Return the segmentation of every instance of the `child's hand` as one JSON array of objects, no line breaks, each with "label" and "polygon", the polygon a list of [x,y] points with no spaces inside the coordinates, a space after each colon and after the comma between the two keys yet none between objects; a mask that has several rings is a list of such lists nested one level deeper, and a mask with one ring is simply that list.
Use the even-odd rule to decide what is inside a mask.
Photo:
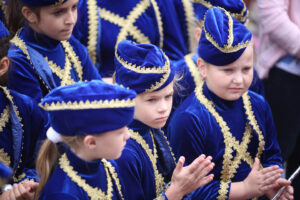
[{"label": "child's hand", "polygon": [[16,184],[13,185],[13,189],[8,191],[9,193],[5,200],[33,200],[35,192],[38,186],[38,183],[32,182],[28,182]]},{"label": "child's hand", "polygon": [[293,193],[294,195],[294,190],[292,186],[291,187],[291,182],[283,178],[281,178],[276,181],[277,186],[273,189],[268,191],[266,194],[271,200],[281,188],[281,187],[286,187],[280,197],[279,200],[293,200],[294,198]]},{"label": "child's hand", "polygon": [[166,192],[166,194],[169,200],[180,199],[185,195],[190,193],[196,189],[208,183],[213,179],[213,174],[206,176],[213,168],[215,164],[211,162],[212,158],[210,156],[206,158],[205,155],[201,155],[196,159],[189,165],[185,167],[183,167],[185,161],[185,157],[180,157],[176,167],[173,173],[170,187]]},{"label": "child's hand", "polygon": [[265,194],[269,191],[277,187],[278,187],[277,180],[280,179],[281,175],[284,171],[278,167],[280,166],[273,166],[265,168],[261,170],[259,170],[259,163],[260,163],[258,158],[255,158],[255,163],[254,161],[253,167],[247,178],[243,181],[245,190],[246,190],[249,197],[257,197],[261,196]]}]

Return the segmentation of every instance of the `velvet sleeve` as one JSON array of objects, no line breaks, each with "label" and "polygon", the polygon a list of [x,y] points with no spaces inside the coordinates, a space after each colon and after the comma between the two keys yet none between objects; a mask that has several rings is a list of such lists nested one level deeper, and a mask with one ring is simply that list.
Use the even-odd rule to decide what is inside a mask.
[{"label": "velvet sleeve", "polygon": [[18,92],[25,95],[29,96],[35,100],[36,102],[40,102],[41,99],[48,91],[45,86],[42,86],[44,88],[41,88],[41,85],[38,75],[29,62],[28,58],[22,53],[20,51],[22,50],[16,49],[10,49],[8,54],[10,59],[11,63],[9,74],[8,87],[9,88]]}]

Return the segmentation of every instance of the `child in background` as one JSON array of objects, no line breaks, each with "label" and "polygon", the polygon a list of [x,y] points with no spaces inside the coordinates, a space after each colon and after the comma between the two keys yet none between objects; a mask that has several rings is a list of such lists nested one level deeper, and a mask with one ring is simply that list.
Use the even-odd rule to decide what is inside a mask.
[{"label": "child in background", "polygon": [[[41,176],[40,183],[36,194],[35,199],[48,200],[62,199],[67,200],[111,199],[119,200],[123,199],[123,187],[121,187],[121,181],[117,174],[117,168],[113,161],[105,160],[119,158],[126,143],[126,141],[130,136],[127,126],[132,120],[134,112],[134,99],[137,94],[133,91],[119,86],[108,84],[99,80],[95,80],[90,82],[80,82],[73,85],[59,87],[53,90],[45,97],[41,103],[41,107],[48,111],[50,118],[51,127],[47,133],[47,138],[41,148],[39,154],[37,161],[37,170]],[[57,145],[58,141],[65,145],[61,148],[65,151],[58,160],[58,154]]]},{"label": "child in background", "polygon": [[211,161],[212,157],[206,157],[202,155],[195,159],[189,166],[183,167],[185,162],[184,157],[179,158],[177,165],[171,149],[168,142],[161,129],[165,124],[171,111],[172,103],[174,79],[174,72],[171,68],[170,61],[162,51],[156,46],[149,44],[136,44],[131,41],[126,40],[119,43],[115,56],[116,70],[115,79],[117,83],[136,91],[137,95],[134,117],[134,121],[129,125],[131,136],[120,159],[117,162],[120,168],[120,175],[124,180],[125,195],[127,199],[133,200],[136,199],[167,199],[172,200],[181,199],[188,194],[211,181],[213,177],[212,175],[205,176],[212,170],[214,165]]},{"label": "child in background", "polygon": [[25,197],[33,197],[33,192],[38,184],[31,181],[36,181],[35,162],[35,153],[38,139],[44,135],[46,131],[46,124],[40,109],[32,99],[24,95],[22,95],[12,90],[6,88],[7,81],[10,68],[10,61],[7,55],[10,44],[8,31],[2,22],[0,20],[0,86],[0,111],[1,115],[0,132],[0,161],[11,168],[13,171],[13,177],[6,183],[8,184],[2,192],[0,199],[4,199],[9,196],[12,200],[16,198]]},{"label": "child in background", "polygon": [[176,156],[185,155],[188,164],[199,155],[204,153],[212,156],[216,166],[213,172],[215,180],[202,188],[202,199],[248,199],[265,195],[272,198],[281,186],[288,186],[280,199],[292,199],[293,190],[287,180],[280,178],[282,171],[280,150],[276,138],[276,132],[269,106],[263,97],[248,90],[253,78],[253,53],[252,34],[245,26],[235,19],[224,9],[214,8],[208,10],[205,16],[204,26],[198,48],[198,66],[204,81],[194,91],[180,106],[174,113],[170,121],[168,135]]},{"label": "child in background", "polygon": [[71,35],[77,19],[77,8],[78,0],[9,0],[8,7],[8,22],[11,33],[17,32],[11,42],[13,44],[9,52],[9,56],[12,61],[12,71],[9,77],[8,87],[31,97],[38,102],[50,91],[58,86],[69,85],[79,81],[98,79],[101,78],[89,57],[87,49]]}]

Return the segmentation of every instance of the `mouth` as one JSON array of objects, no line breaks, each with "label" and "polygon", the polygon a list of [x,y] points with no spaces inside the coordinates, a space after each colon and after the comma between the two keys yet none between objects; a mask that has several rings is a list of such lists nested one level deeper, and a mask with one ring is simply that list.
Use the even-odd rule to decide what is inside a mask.
[{"label": "mouth", "polygon": [[230,88],[228,89],[234,92],[239,92],[243,90],[243,88]]},{"label": "mouth", "polygon": [[167,121],[168,117],[166,116],[164,117],[156,118],[155,121],[159,122],[163,122]]}]

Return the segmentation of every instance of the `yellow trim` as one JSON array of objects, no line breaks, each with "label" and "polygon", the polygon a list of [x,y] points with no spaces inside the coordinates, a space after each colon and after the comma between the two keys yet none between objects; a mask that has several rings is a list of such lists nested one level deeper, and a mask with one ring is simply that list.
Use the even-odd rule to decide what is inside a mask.
[{"label": "yellow trim", "polygon": [[135,103],[133,102],[135,101],[130,99],[126,100],[113,99],[111,100],[99,100],[91,101],[87,100],[84,102],[85,101],[63,102],[52,102],[51,104],[45,103],[45,105],[43,105],[39,104],[39,106],[48,111],[67,110],[75,110],[94,109],[113,108],[117,108],[134,107]]},{"label": "yellow trim", "polygon": [[53,5],[56,6],[64,3],[64,0],[59,0]]},{"label": "yellow trim", "polygon": [[[24,173],[20,174],[18,177],[14,176],[13,178],[14,182],[18,182],[26,177],[26,174]],[[22,180],[22,182],[23,182],[23,181]]]},{"label": "yellow trim", "polygon": [[[250,155],[247,151],[248,145],[252,136],[250,127],[247,123],[245,132],[241,143],[239,143],[231,133],[229,128],[224,120],[215,109],[213,102],[208,100],[203,93],[203,87],[204,81],[196,88],[195,92],[196,96],[200,103],[204,105],[209,112],[213,115],[217,122],[223,134],[224,139],[225,147],[223,158],[223,164],[221,174],[221,182],[219,192],[218,200],[228,199],[227,192],[228,194],[229,184],[231,180],[234,176],[238,167],[243,159],[251,168],[253,164],[253,160]],[[259,158],[263,152],[265,143],[263,135],[257,124],[251,105],[250,98],[247,92],[242,95],[243,102],[248,121],[257,133],[259,138],[259,143],[256,157]],[[236,157],[234,159],[232,155],[232,154],[235,149],[236,153]]]},{"label": "yellow trim", "polygon": [[202,81],[201,75],[196,64],[195,65],[193,58],[192,60],[192,55],[193,57],[194,53],[189,53],[191,54],[186,55],[184,58],[190,72],[194,80],[195,85],[196,87],[200,85]]},{"label": "yellow trim", "polygon": [[101,18],[110,22],[122,28],[126,27],[124,26],[129,26],[129,27],[125,29],[129,32],[127,33],[132,36],[137,42],[138,43],[146,43],[150,44],[151,43],[150,39],[139,30],[138,27],[133,24],[129,24],[126,19],[122,17],[117,14],[107,10],[103,8],[99,8],[99,11],[101,15]]},{"label": "yellow trim", "polygon": [[150,1],[148,0],[141,0],[130,12],[127,16],[126,21],[126,25],[123,27],[121,29],[118,36],[117,35],[117,40],[115,46],[115,51],[117,48],[117,46],[120,41],[125,40],[128,34],[128,32],[131,27],[136,21],[144,12],[150,5]]},{"label": "yellow trim", "polygon": [[80,187],[85,191],[86,191],[91,200],[96,200],[100,199],[107,200],[111,200],[113,196],[113,186],[112,179],[109,173],[109,168],[107,168],[104,164],[104,168],[106,173],[107,186],[107,190],[108,191],[104,192],[99,188],[90,186],[85,180],[80,177],[70,164],[70,163],[66,155],[67,154],[63,154],[59,160],[59,164],[61,169]]},{"label": "yellow trim", "polygon": [[150,0],[154,9],[155,15],[156,15],[156,19],[158,24],[158,28],[160,37],[160,41],[159,46],[162,50],[164,41],[163,27],[163,24],[161,14],[159,10],[159,6],[158,6],[156,1],[154,0]]},{"label": "yellow trim", "polygon": [[[240,21],[240,22],[244,22],[248,17],[249,13],[248,12],[245,16],[245,13],[247,9],[246,5],[243,0],[239,0],[243,3],[244,6],[241,12],[242,13],[233,13],[227,10],[227,12],[236,19]],[[209,9],[214,8],[221,8],[223,7],[215,6],[214,6],[209,2],[205,0],[193,0],[193,3],[198,3],[203,5],[204,6]],[[224,9],[226,10],[227,9],[223,8]]]},{"label": "yellow trim", "polygon": [[[156,190],[156,194],[157,196],[161,194],[163,192],[164,186],[164,179],[161,173],[159,173],[157,165],[157,155],[155,154],[156,150],[152,151],[148,144],[146,142],[141,135],[140,136],[138,132],[134,132],[132,129],[128,129],[131,134],[131,139],[133,139],[135,141],[143,148],[147,155],[152,165],[154,173]],[[151,132],[150,132],[153,143],[154,143],[153,136]],[[156,146],[153,146],[153,150],[155,147]]]},{"label": "yellow trim", "polygon": [[88,18],[89,19],[88,24],[89,24],[88,29],[88,37],[87,48],[89,52],[89,55],[94,65],[96,65],[96,57],[97,57],[96,53],[98,37],[98,29],[99,25],[98,18],[97,1],[95,0],[87,0]]},{"label": "yellow trim", "polygon": [[9,155],[4,150],[4,148],[3,148],[1,149],[0,150],[0,160],[4,165],[9,166],[10,166],[11,162],[11,159]]},{"label": "yellow trim", "polygon": [[195,41],[194,37],[195,25],[194,23],[195,19],[195,14],[193,8],[192,2],[189,0],[182,0],[182,4],[184,9],[185,14],[185,18],[187,29],[188,36],[189,48],[189,52],[193,52],[194,49],[193,49]]},{"label": "yellow trim", "polygon": [[[212,44],[219,50],[224,53],[231,53],[239,51],[241,49],[246,48],[251,41],[251,40],[246,41],[233,46],[232,45],[234,39],[233,30],[233,21],[231,17],[228,13],[228,12],[223,9],[228,18],[228,31],[229,31],[228,35],[227,44],[224,45],[224,47],[221,47],[213,38],[210,33],[206,30],[205,26],[203,26],[203,29],[205,33],[205,35],[208,41]],[[204,20],[205,22],[205,19]]]},{"label": "yellow trim", "polygon": [[5,125],[9,122],[10,114],[9,109],[9,105],[7,105],[4,109],[2,113],[1,112],[0,127],[0,132],[3,132],[3,129],[7,126]]},{"label": "yellow trim", "polygon": [[164,137],[170,151],[173,159],[176,164],[176,159],[171,146],[168,140],[168,139],[165,134],[163,130],[159,130],[162,132],[163,137]]}]

